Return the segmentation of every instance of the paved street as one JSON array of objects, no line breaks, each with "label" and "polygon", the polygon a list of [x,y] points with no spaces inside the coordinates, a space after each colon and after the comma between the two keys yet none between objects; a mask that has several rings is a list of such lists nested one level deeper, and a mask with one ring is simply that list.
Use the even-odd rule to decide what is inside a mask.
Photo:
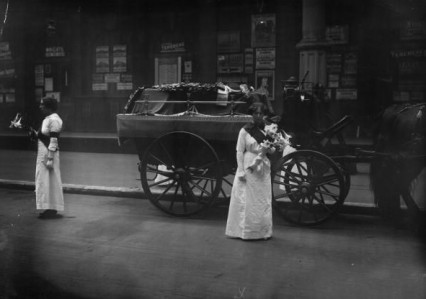
[{"label": "paved street", "polygon": [[426,298],[426,275],[425,244],[406,229],[395,229],[376,216],[342,215],[318,227],[304,228],[291,225],[275,215],[273,240],[265,241],[243,241],[225,238],[226,207],[216,207],[201,218],[187,219],[169,217],[152,206],[148,201],[139,199],[65,194],[66,210],[61,219],[41,220],[37,218],[33,192],[29,191],[0,189],[0,240],[1,298],[199,298],[375,298]]}]

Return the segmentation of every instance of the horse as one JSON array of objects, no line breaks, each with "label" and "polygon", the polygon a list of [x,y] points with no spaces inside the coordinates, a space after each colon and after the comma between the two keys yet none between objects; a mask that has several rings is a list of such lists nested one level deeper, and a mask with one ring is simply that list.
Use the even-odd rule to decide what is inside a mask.
[{"label": "horse", "polygon": [[[426,103],[407,104],[394,104],[384,109],[378,119],[377,125],[374,134],[374,152],[375,154],[370,167],[370,182],[376,204],[383,216],[392,221],[398,223],[402,220],[401,198],[404,200],[411,223],[416,225],[416,230],[421,229],[424,233],[424,217],[423,213],[416,202],[413,198],[413,184],[425,168],[426,164],[425,148],[426,144],[425,138],[426,132]],[[417,187],[424,188],[424,182],[418,182]]]}]

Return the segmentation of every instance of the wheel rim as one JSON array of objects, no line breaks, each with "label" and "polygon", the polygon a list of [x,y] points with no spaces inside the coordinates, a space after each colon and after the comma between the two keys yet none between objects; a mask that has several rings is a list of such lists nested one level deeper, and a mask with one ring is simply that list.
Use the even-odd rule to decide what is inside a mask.
[{"label": "wheel rim", "polygon": [[274,207],[287,221],[301,225],[313,225],[321,223],[329,219],[334,215],[345,199],[345,180],[338,166],[328,157],[318,152],[306,150],[292,153],[280,159],[274,169],[272,184]]},{"label": "wheel rim", "polygon": [[169,214],[176,216],[188,216],[193,215],[207,209],[218,195],[221,189],[221,180],[222,176],[220,163],[216,153],[209,143],[202,138],[194,134],[187,132],[173,132],[164,135],[155,140],[147,149],[142,160],[140,170],[141,180],[142,186],[146,196],[156,207]]}]

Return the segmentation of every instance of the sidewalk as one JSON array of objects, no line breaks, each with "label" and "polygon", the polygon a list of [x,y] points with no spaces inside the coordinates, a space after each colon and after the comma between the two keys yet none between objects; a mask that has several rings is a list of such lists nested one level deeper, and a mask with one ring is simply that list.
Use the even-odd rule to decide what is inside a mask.
[{"label": "sidewalk", "polygon": [[[96,195],[104,195],[134,197],[143,197],[137,166],[138,158],[136,154],[120,154],[98,153],[70,152],[61,152],[61,173],[64,186],[64,192],[71,193],[84,193]],[[16,188],[21,189],[34,190],[34,178],[36,155],[36,151],[12,150],[0,150],[0,187]]]},{"label": "sidewalk", "polygon": [[[137,154],[97,153],[75,152],[61,151],[61,170],[64,192],[68,193],[144,198],[137,167],[138,159]],[[0,188],[34,190],[34,176],[36,156],[36,151],[20,150],[8,150],[0,149]],[[358,172],[351,176],[351,188],[341,212],[366,214],[377,213],[373,203],[373,196],[369,188],[369,164],[359,163],[357,167]]]}]

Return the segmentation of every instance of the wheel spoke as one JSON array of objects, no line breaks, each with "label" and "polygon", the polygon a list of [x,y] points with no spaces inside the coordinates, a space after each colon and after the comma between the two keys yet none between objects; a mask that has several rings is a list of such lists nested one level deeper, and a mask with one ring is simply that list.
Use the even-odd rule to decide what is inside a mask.
[{"label": "wheel spoke", "polygon": [[324,195],[329,196],[333,198],[337,201],[338,201],[339,196],[335,194],[328,192],[326,192],[318,190],[317,192]]},{"label": "wheel spoke", "polygon": [[297,182],[301,182],[305,181],[303,179],[304,176],[301,174],[293,172],[288,172],[287,171],[285,179],[291,180]]},{"label": "wheel spoke", "polygon": [[[161,141],[161,139],[158,143],[160,147],[166,155],[170,162],[169,166],[170,165],[175,165],[175,161],[172,157],[169,152]],[[162,163],[163,165],[167,165],[166,163]]]},{"label": "wheel spoke", "polygon": [[224,178],[221,180],[226,183],[230,186],[232,187],[233,183],[231,183],[228,179]]},{"label": "wheel spoke", "polygon": [[[310,174],[309,173],[307,167],[303,166],[302,163],[303,162],[297,161],[296,166],[299,174],[302,179],[305,178],[305,180],[302,181],[306,181],[306,177]],[[303,170],[306,174],[304,176],[303,174]]]},{"label": "wheel spoke", "polygon": [[[168,165],[155,155],[151,153],[150,152],[150,157],[159,162],[159,164],[166,165]],[[171,163],[170,165],[172,165]]]},{"label": "wheel spoke", "polygon": [[193,177],[191,178],[202,180],[212,181],[216,181],[216,178],[208,177],[206,177],[194,175],[190,177]]},{"label": "wheel spoke", "polygon": [[[197,184],[191,181],[188,181],[189,184],[190,182],[193,186],[195,188],[206,194],[209,196],[212,196],[212,194],[204,188],[201,187]],[[206,186],[208,182],[207,180],[205,186]]]},{"label": "wheel spoke", "polygon": [[173,181],[173,183],[168,186],[160,195],[155,198],[155,202],[156,200],[157,202],[172,188],[176,182],[177,181]]},{"label": "wheel spoke", "polygon": [[164,179],[159,181],[148,185],[150,188],[160,185],[164,183],[169,182],[173,179],[169,178],[166,178]]},{"label": "wheel spoke", "polygon": [[274,196],[275,201],[276,200],[279,199],[288,198],[289,194],[287,193],[282,193],[282,194]]},{"label": "wheel spoke", "polygon": [[[202,196],[203,196],[205,192],[203,190],[199,196],[200,202],[202,200]],[[204,186],[201,188],[206,189],[206,187],[208,183],[207,179],[204,183]]]},{"label": "wheel spoke", "polygon": [[146,172],[155,173],[153,174],[161,175],[165,176],[170,177],[174,174],[173,173],[172,171],[168,171],[158,170],[158,168],[148,165],[147,168]]},{"label": "wheel spoke", "polygon": [[326,204],[324,200],[319,198],[314,194],[313,197],[314,201],[315,200],[330,213],[334,213],[333,212]]},{"label": "wheel spoke", "polygon": [[319,188],[323,189],[326,191],[322,191],[318,189],[317,192],[321,194],[329,196],[333,198],[337,201],[338,201],[339,195],[336,194],[330,191],[324,186],[319,186]]},{"label": "wheel spoke", "polygon": [[180,187],[181,189],[181,185],[179,181],[177,181],[177,185],[173,196],[171,201],[169,205],[169,210],[173,210],[176,197],[179,190]]},{"label": "wheel spoke", "polygon": [[278,181],[274,180],[273,183],[275,183],[279,185],[283,185],[288,187],[293,188],[298,186],[298,183],[297,185],[293,183],[293,184],[291,183]]},{"label": "wheel spoke", "polygon": [[225,192],[223,188],[223,186],[220,191],[220,195],[221,193],[223,197],[226,198],[230,197],[230,195],[228,196]]},{"label": "wheel spoke", "polygon": [[191,171],[196,171],[202,169],[205,171],[209,169],[210,169],[211,166],[217,166],[215,165],[219,162],[215,161],[214,161],[207,163],[203,165],[196,167],[194,168],[196,169],[191,169]]},{"label": "wheel spoke", "polygon": [[315,182],[317,185],[321,185],[330,184],[335,182],[339,182],[338,177],[335,175],[327,175],[329,176],[325,176],[319,179],[316,179]]}]

